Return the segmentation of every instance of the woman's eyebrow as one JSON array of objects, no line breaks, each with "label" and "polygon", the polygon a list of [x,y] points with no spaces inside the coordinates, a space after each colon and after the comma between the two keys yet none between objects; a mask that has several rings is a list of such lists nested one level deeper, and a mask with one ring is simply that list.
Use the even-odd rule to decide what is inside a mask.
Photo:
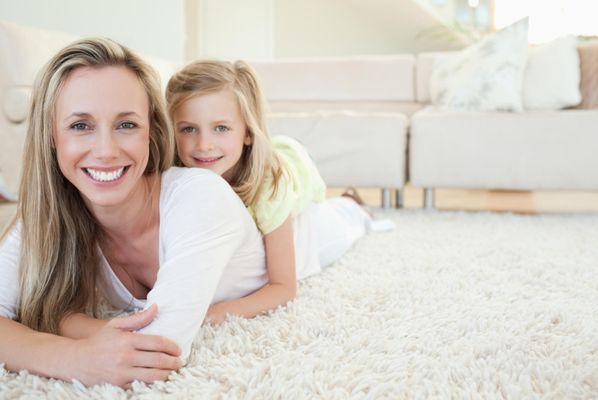
[{"label": "woman's eyebrow", "polygon": [[126,111],[118,114],[117,117],[118,117],[135,116],[140,117],[140,115],[133,111]]},{"label": "woman's eyebrow", "polygon": [[[92,117],[92,115],[86,112],[73,112],[73,113],[66,117],[65,119],[67,119],[73,117],[83,117],[88,118]],[[129,116],[134,116],[141,117],[136,112],[132,111],[125,111],[118,114],[117,117],[118,118]]]}]

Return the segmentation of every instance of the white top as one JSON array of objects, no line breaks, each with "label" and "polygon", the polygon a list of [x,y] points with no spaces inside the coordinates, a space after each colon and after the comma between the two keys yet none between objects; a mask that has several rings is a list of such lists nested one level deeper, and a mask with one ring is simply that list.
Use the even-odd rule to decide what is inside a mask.
[{"label": "white top", "polygon": [[[172,339],[181,347],[183,360],[188,357],[193,340],[201,325],[210,304],[245,296],[262,287],[268,282],[262,237],[242,202],[227,183],[220,177],[207,169],[174,167],[163,173],[160,200],[159,257],[160,265],[155,285],[149,292],[146,300],[134,298],[115,275],[103,256],[101,261],[102,269],[102,284],[109,301],[116,307],[131,311],[149,307],[153,303],[158,304],[158,315],[141,333],[161,335]],[[0,246],[0,316],[15,319],[18,296],[18,262],[20,242],[20,224],[11,232]]]}]

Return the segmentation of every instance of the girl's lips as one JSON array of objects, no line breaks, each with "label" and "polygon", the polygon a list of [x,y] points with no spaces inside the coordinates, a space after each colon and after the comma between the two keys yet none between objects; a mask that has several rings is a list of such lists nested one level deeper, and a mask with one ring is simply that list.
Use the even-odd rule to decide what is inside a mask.
[{"label": "girl's lips", "polygon": [[206,166],[215,164],[218,161],[224,157],[222,156],[218,156],[220,157],[203,157],[201,158],[193,157],[193,159],[197,165]]}]

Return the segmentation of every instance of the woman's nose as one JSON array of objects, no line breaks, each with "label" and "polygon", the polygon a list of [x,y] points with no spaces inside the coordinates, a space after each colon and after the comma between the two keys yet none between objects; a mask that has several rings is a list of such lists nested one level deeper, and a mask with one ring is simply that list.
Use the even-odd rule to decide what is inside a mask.
[{"label": "woman's nose", "polygon": [[100,128],[96,133],[96,139],[93,150],[95,157],[101,160],[110,160],[118,157],[120,149],[117,141],[111,128]]}]

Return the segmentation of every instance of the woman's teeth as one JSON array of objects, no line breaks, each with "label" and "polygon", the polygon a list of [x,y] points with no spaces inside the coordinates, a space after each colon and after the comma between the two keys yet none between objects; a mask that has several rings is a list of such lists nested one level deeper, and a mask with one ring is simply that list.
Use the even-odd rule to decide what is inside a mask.
[{"label": "woman's teeth", "polygon": [[118,169],[111,172],[98,171],[90,168],[85,168],[86,172],[93,178],[91,179],[102,182],[106,182],[113,181],[121,177],[124,171],[125,167],[122,167]]}]

